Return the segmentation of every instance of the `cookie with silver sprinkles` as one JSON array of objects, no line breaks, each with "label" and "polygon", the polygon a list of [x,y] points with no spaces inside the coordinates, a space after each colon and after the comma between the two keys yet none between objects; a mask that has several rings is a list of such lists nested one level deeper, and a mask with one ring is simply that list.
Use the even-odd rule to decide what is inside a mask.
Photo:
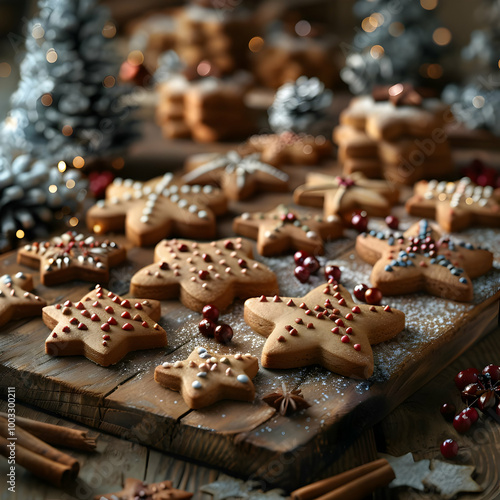
[{"label": "cookie with silver sprinkles", "polygon": [[257,357],[248,354],[222,355],[213,353],[202,347],[196,347],[186,360],[172,362],[165,362],[156,368],[154,376],[156,382],[169,389],[180,392],[187,405],[192,409],[199,409],[210,405],[218,401],[226,399],[252,402],[255,396],[255,389],[251,379],[255,377],[259,369]]},{"label": "cookie with silver sprinkles", "polygon": [[17,258],[18,263],[34,268],[40,268],[40,281],[47,286],[55,285],[77,279],[96,283],[100,282],[105,283],[109,280],[109,269],[122,263],[126,258],[126,249],[115,242],[108,239],[85,235],[73,231],[69,231],[48,241],[35,242],[26,245],[18,251]]},{"label": "cookie with silver sprinkles", "polygon": [[436,224],[429,223],[425,218],[410,227],[404,234],[389,234],[373,231],[360,234],[356,240],[356,250],[362,259],[373,265],[370,280],[373,286],[379,288],[384,296],[406,294],[421,291],[443,298],[465,302],[473,300],[473,285],[471,280],[487,273],[493,267],[493,256],[492,252],[465,242],[455,242],[444,234]]},{"label": "cookie with silver sprinkles", "polygon": [[29,292],[34,289],[32,275],[19,272],[13,276],[6,274],[0,277],[0,327],[12,320],[21,319],[28,317],[41,315],[43,307],[47,305],[44,299]]}]

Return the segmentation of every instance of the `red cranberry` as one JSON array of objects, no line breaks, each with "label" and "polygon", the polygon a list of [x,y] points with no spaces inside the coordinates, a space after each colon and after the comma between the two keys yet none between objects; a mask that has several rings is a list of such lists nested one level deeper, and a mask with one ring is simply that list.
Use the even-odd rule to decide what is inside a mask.
[{"label": "red cranberry", "polygon": [[479,398],[477,402],[477,407],[482,411],[484,411],[494,406],[495,404],[495,397],[493,391],[485,391]]},{"label": "red cranberry", "polygon": [[490,364],[486,366],[485,366],[482,371],[483,375],[489,374],[492,383],[497,383],[500,379],[500,366]]},{"label": "red cranberry", "polygon": [[456,430],[460,433],[464,433],[468,431],[471,427],[472,423],[468,416],[463,412],[460,413],[454,417],[453,421],[453,425]]},{"label": "red cranberry", "polygon": [[473,383],[468,385],[462,390],[461,394],[461,398],[463,402],[469,406],[473,406],[477,404],[478,392],[482,389],[478,383]]},{"label": "red cranberry", "polygon": [[445,458],[450,459],[455,458],[458,453],[459,448],[457,443],[452,439],[447,439],[441,444],[440,449],[441,453]]},{"label": "red cranberry", "polygon": [[385,219],[385,221],[387,225],[390,229],[397,230],[399,226],[399,219],[396,217],[392,215],[388,215]]},{"label": "red cranberry", "polygon": [[206,280],[209,276],[209,272],[206,270],[200,270],[198,273],[199,278],[202,280]]},{"label": "red cranberry", "polygon": [[210,338],[214,337],[214,331],[215,333],[216,326],[214,322],[207,318],[203,318],[200,322],[198,326],[200,333],[204,336],[208,338]]},{"label": "red cranberry", "polygon": [[310,273],[309,269],[301,265],[300,265],[295,268],[294,272],[294,276],[302,283],[306,283],[310,277]]},{"label": "red cranberry", "polygon": [[302,265],[304,261],[305,258],[310,256],[311,255],[307,252],[302,250],[298,250],[300,251],[295,252],[294,256],[294,260],[297,265]]},{"label": "red cranberry", "polygon": [[291,222],[291,223],[295,222],[296,218],[296,215],[294,213],[290,212],[286,214],[286,222]]},{"label": "red cranberry", "polygon": [[218,321],[219,317],[219,311],[217,307],[211,304],[208,304],[204,306],[202,310],[203,318],[209,319],[211,321],[215,323]]},{"label": "red cranberry", "polygon": [[365,294],[368,289],[368,285],[362,283],[357,285],[354,288],[354,292],[353,292],[356,298],[361,301],[365,302]]},{"label": "red cranberry", "polygon": [[233,337],[233,331],[231,327],[227,324],[221,324],[215,328],[215,331],[214,336],[216,341],[222,343],[226,343],[230,342]]},{"label": "red cranberry", "polygon": [[179,244],[178,247],[177,247],[180,252],[187,252],[189,250],[187,245],[183,243],[181,244]]},{"label": "red cranberry", "polygon": [[351,219],[351,226],[360,233],[365,232],[366,232],[368,225],[368,218],[365,212],[362,212],[358,214],[354,214]]},{"label": "red cranberry", "polygon": [[341,277],[341,271],[339,267],[338,266],[330,265],[326,265],[325,268],[324,273],[327,280],[332,279],[336,282],[339,282]]},{"label": "red cranberry", "polygon": [[313,274],[317,272],[320,266],[319,262],[316,257],[312,256],[307,256],[304,260],[302,265],[309,270],[310,273]]},{"label": "red cranberry", "polygon": [[454,381],[458,389],[462,391],[465,387],[469,385],[477,382],[480,371],[475,368],[470,368],[460,371],[455,377]]},{"label": "red cranberry", "polygon": [[368,304],[373,305],[379,305],[382,299],[383,298],[382,293],[378,288],[368,288],[365,293],[365,300]]},{"label": "red cranberry", "polygon": [[471,422],[471,424],[473,424],[478,420],[479,416],[479,415],[476,409],[471,407],[469,407],[461,411],[461,413],[462,413],[468,417]]},{"label": "red cranberry", "polygon": [[455,417],[456,409],[455,405],[447,403],[445,403],[440,407],[440,412],[444,418],[446,420],[450,422],[453,421],[454,417]]}]

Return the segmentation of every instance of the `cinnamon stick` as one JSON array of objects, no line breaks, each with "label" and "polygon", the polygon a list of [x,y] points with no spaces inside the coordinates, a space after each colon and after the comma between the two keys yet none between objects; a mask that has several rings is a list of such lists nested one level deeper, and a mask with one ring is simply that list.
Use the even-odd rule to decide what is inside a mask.
[{"label": "cinnamon stick", "polygon": [[[34,452],[16,443],[15,452],[15,462],[28,470],[34,475],[46,481],[55,486],[59,487],[67,485],[70,481],[76,477],[75,473],[69,465],[58,463]],[[12,442],[7,441],[4,437],[0,436],[0,454],[8,458],[10,454],[10,450],[6,447]]]},{"label": "cinnamon stick", "polygon": [[[16,426],[20,427],[47,443],[56,446],[61,446],[73,449],[88,451],[94,451],[96,447],[96,439],[87,437],[87,432],[66,427],[52,424],[40,422],[26,418],[16,416]],[[7,414],[0,411],[0,417],[7,418]]]},{"label": "cinnamon stick", "polygon": [[343,500],[347,499],[352,500],[361,500],[378,488],[386,486],[395,478],[395,473],[389,463],[385,465],[351,481],[320,497],[316,500]]},{"label": "cinnamon stick", "polygon": [[375,471],[389,464],[386,459],[380,459],[370,462],[336,475],[313,483],[298,489],[292,492],[291,495],[292,500],[312,500],[322,496],[348,483]]},{"label": "cinnamon stick", "polygon": [[[74,458],[56,449],[51,446],[20,427],[16,427],[15,432],[16,442],[16,449],[19,446],[24,448],[35,454],[39,455],[49,460],[66,466],[74,473],[74,477],[78,476],[79,468],[79,462]],[[0,436],[4,438],[10,437],[7,431],[7,419],[0,417]]]}]

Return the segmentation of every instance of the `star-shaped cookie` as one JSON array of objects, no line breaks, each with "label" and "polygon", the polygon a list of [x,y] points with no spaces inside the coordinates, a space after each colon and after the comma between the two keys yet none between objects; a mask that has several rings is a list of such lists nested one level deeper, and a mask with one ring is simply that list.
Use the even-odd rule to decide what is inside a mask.
[{"label": "star-shaped cookie", "polygon": [[31,275],[20,272],[13,276],[6,274],[0,277],[0,327],[14,319],[22,319],[29,316],[35,316],[40,315],[44,306],[46,306],[46,302],[38,296],[29,292],[33,289],[33,281]]},{"label": "star-shaped cookie", "polygon": [[40,268],[40,280],[44,285],[49,286],[77,279],[93,282],[107,282],[109,278],[109,268],[121,264],[126,258],[126,250],[113,241],[105,239],[98,239],[93,236],[85,236],[74,231],[69,231],[48,241],[37,242],[26,245],[18,251],[17,258],[18,263],[34,268]]},{"label": "star-shaped cookie", "polygon": [[373,375],[374,363],[371,345],[390,339],[403,330],[405,323],[405,313],[387,306],[372,306],[356,304],[347,290],[341,285],[326,284],[316,288],[303,297],[296,298],[273,296],[247,299],[244,308],[244,318],[247,324],[260,334],[267,337],[262,353],[261,363],[263,367],[274,369],[287,369],[318,364],[333,372],[349,377],[365,379]]},{"label": "star-shaped cookie", "polygon": [[308,214],[302,215],[284,205],[279,206],[267,212],[244,213],[240,216],[235,218],[233,224],[233,230],[239,234],[257,240],[257,251],[262,255],[267,256],[281,254],[291,249],[302,250],[315,254],[324,254],[324,240],[339,238],[343,233],[343,223],[337,215],[330,215],[325,218]]},{"label": "star-shaped cookie", "polygon": [[227,200],[220,190],[211,186],[188,185],[179,180],[175,180],[171,172],[144,183],[131,180],[116,179],[106,190],[106,199],[97,202],[87,213],[87,226],[96,233],[105,233],[111,231],[121,231],[125,227],[127,239],[137,246],[146,246],[155,244],[160,240],[172,234],[189,237],[194,236],[202,239],[214,237],[216,230],[215,216],[223,214],[227,207]]},{"label": "star-shaped cookie", "polygon": [[439,228],[428,223],[426,218],[410,227],[403,235],[386,234],[373,231],[359,235],[356,241],[356,250],[362,259],[373,265],[370,279],[373,285],[381,290],[384,295],[397,295],[424,291],[432,295],[458,301],[471,301],[473,297],[472,279],[487,273],[493,265],[493,254],[488,250],[477,248],[468,243],[456,243],[443,236]]},{"label": "star-shaped cookie", "polygon": [[476,468],[473,466],[466,466],[444,462],[439,460],[431,460],[431,470],[427,476],[423,479],[423,484],[428,487],[438,491],[444,500],[448,500],[456,497],[459,492],[480,492],[484,489],[470,477]]},{"label": "star-shaped cookie", "polygon": [[163,347],[167,345],[166,331],[155,322],[161,317],[161,306],[158,301],[149,300],[125,299],[98,286],[87,294],[77,304],[68,300],[61,304],[43,307],[43,321],[52,331],[45,344],[47,354],[55,356],[81,355],[102,366],[108,366],[117,363],[130,351]]},{"label": "star-shaped cookie", "polygon": [[390,483],[389,487],[394,488],[402,486],[408,486],[420,491],[424,491],[423,479],[429,474],[430,459],[423,459],[415,462],[412,453],[411,452],[397,457],[379,452],[380,457],[387,459],[394,471],[396,478]]},{"label": "star-shaped cookie", "polygon": [[224,154],[209,153],[196,155],[190,159],[194,167],[188,167],[189,171],[182,179],[189,184],[195,183],[200,184],[215,184],[221,187],[227,198],[233,200],[244,200],[261,191],[287,191],[289,176],[284,172],[260,160],[260,154],[256,153],[241,157],[235,150]]},{"label": "star-shaped cookie", "polygon": [[264,293],[278,293],[278,286],[275,274],[262,263],[252,260],[252,243],[240,237],[203,243],[187,240],[163,240],[155,248],[155,263],[140,270],[132,277],[130,291],[134,296],[162,299],[179,299],[186,307],[200,312],[206,304],[213,304],[221,310],[225,309],[237,298],[244,299]]},{"label": "star-shaped cookie", "polygon": [[126,478],[123,490],[111,494],[94,496],[94,500],[182,500],[189,500],[194,494],[182,490],[174,489],[172,481],[163,481],[156,483],[144,483],[143,481],[133,478]]},{"label": "star-shaped cookie", "polygon": [[243,401],[253,401],[255,394],[255,389],[252,381],[259,369],[257,357],[247,354],[225,355],[214,354],[202,347],[197,347],[186,360],[171,363],[166,362],[155,369],[154,380],[164,387],[180,392],[187,405],[192,409],[198,409],[212,404],[220,400],[229,399]]},{"label": "star-shaped cookie", "polygon": [[296,134],[292,132],[285,132],[278,134],[264,134],[252,136],[242,147],[244,153],[250,153],[257,152],[261,154],[261,160],[275,166],[280,166],[285,164],[298,165],[316,165],[324,158],[331,154],[332,144],[323,136],[314,136],[306,134]]},{"label": "star-shaped cookie", "polygon": [[294,192],[294,202],[303,206],[324,207],[324,216],[335,215],[344,215],[348,216],[357,209],[365,210],[370,216],[381,217],[389,214],[392,206],[398,202],[399,196],[399,189],[393,184],[383,180],[371,180],[358,172],[349,176],[339,177],[317,174],[308,174],[306,184],[298,187]]},{"label": "star-shaped cookie", "polygon": [[414,187],[414,195],[406,203],[406,209],[409,214],[421,217],[435,219],[443,230],[449,232],[457,232],[472,226],[500,227],[500,189],[494,190],[491,186],[482,187],[473,183],[468,177],[464,177],[460,181],[452,182],[439,181],[435,180],[418,182]]}]

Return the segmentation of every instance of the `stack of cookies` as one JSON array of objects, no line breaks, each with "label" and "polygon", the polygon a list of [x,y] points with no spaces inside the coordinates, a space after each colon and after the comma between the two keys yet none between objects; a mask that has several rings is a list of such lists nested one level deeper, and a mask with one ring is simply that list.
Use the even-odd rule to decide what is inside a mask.
[{"label": "stack of cookies", "polygon": [[248,42],[258,31],[252,12],[243,9],[225,8],[218,9],[197,5],[188,5],[179,15],[177,21],[177,38],[176,49],[181,59],[189,65],[196,66],[202,61],[207,61],[214,66],[224,75],[247,66]]},{"label": "stack of cookies", "polygon": [[394,182],[410,185],[421,179],[434,177],[443,178],[450,174],[452,170],[451,153],[444,127],[451,119],[451,115],[446,105],[437,99],[423,98],[411,86],[397,84],[389,88],[378,89],[375,96],[362,96],[353,99],[348,108],[341,113],[339,126],[334,129],[333,138],[339,149],[338,155],[345,174],[361,172],[370,177],[384,177]]},{"label": "stack of cookies", "polygon": [[247,73],[239,72],[230,79],[222,79],[214,77],[208,77],[191,81],[182,75],[177,75],[159,85],[159,94],[160,98],[157,110],[156,120],[166,138],[191,138],[199,142],[209,142],[242,138],[255,131],[255,120],[251,110],[245,105],[245,96],[250,86],[251,78]]}]

